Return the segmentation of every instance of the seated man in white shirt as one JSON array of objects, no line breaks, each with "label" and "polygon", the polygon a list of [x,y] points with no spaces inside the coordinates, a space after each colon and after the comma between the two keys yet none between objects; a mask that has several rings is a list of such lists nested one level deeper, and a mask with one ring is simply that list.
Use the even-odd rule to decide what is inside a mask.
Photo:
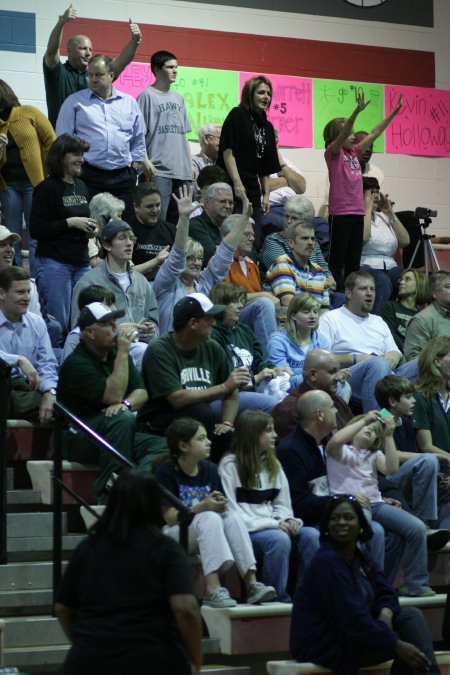
[{"label": "seated man in white shirt", "polygon": [[374,392],[377,382],[387,375],[393,373],[412,379],[417,375],[417,364],[415,360],[400,366],[403,357],[397,346],[387,325],[382,318],[371,313],[375,298],[375,280],[369,272],[357,271],[348,275],[345,282],[346,305],[320,316],[319,333],[327,338],[341,368],[349,368],[351,375],[350,383],[352,388],[353,397],[361,400],[364,412],[379,408]]}]

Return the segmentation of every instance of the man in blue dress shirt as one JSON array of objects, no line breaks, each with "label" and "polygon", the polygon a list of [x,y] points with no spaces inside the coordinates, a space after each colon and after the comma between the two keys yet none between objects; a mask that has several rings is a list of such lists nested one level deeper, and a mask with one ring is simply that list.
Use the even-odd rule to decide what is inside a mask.
[{"label": "man in blue dress shirt", "polygon": [[38,418],[42,424],[48,423],[52,417],[58,379],[57,370],[57,362],[50,341],[45,322],[40,316],[28,311],[30,300],[30,278],[27,271],[19,267],[10,267],[0,271],[0,358],[12,367],[12,389],[9,402],[8,417],[34,420]]},{"label": "man in blue dress shirt", "polygon": [[90,198],[99,193],[107,191],[125,202],[124,221],[133,215],[132,193],[136,185],[136,172],[135,163],[142,164],[144,171],[149,172],[150,163],[146,156],[145,137],[145,123],[136,100],[131,96],[115,89],[112,84],[114,78],[113,61],[108,55],[98,55],[90,58],[87,70],[89,87],[73,94],[67,98],[61,108],[56,125],[56,132],[58,136],[65,133],[81,137],[91,145],[84,158],[83,179],[88,188]]}]

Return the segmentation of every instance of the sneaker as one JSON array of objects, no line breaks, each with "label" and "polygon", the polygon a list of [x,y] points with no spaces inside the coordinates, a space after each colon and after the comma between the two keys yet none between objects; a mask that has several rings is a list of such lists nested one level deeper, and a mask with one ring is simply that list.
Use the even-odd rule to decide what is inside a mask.
[{"label": "sneaker", "polygon": [[223,587],[218,587],[216,590],[210,593],[206,593],[203,599],[203,606],[215,608],[228,608],[235,607],[238,603],[233,599],[231,598],[227,589]]},{"label": "sneaker", "polygon": [[268,602],[276,599],[277,595],[275,590],[272,586],[267,586],[260,582],[255,582],[250,584],[247,592],[247,604],[258,604],[264,602]]},{"label": "sneaker", "polygon": [[432,597],[436,595],[436,593],[433,589],[429,588],[425,590],[421,591],[411,592],[407,590],[406,586],[403,583],[398,590],[398,595],[402,597],[417,597],[421,598]]},{"label": "sneaker", "polygon": [[431,529],[428,529],[427,536],[427,547],[428,551],[432,552],[440,550],[445,547],[449,540],[450,536],[450,531],[447,529],[439,529],[435,530]]}]

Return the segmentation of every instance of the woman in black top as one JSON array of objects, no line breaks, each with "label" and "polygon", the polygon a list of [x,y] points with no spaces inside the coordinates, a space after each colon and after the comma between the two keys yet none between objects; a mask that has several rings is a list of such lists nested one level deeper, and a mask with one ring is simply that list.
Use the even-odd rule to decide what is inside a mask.
[{"label": "woman in black top", "polygon": [[65,338],[69,318],[72,290],[77,282],[89,269],[88,239],[94,236],[96,231],[96,220],[90,219],[88,189],[80,178],[83,162],[83,155],[89,148],[89,144],[80,138],[63,133],[53,144],[48,154],[47,165],[49,176],[34,189],[30,218],[30,234],[37,240],[36,259],[37,266],[36,279],[43,309],[48,314],[56,318],[61,325]]},{"label": "woman in black top", "polygon": [[88,537],[78,546],[66,570],[55,604],[55,612],[72,645],[61,671],[61,675],[138,675],[198,675],[201,664],[201,622],[188,560],[180,545],[162,534],[159,527],[162,522],[160,492],[156,481],[149,471],[127,470],[122,472],[112,488],[108,505],[97,523],[90,529]]},{"label": "woman in black top", "polygon": [[265,77],[260,75],[246,81],[242,90],[240,105],[232,109],[224,121],[221,134],[217,164],[225,168],[229,174],[237,198],[242,200],[244,192],[252,204],[255,223],[256,247],[261,246],[259,220],[262,215],[269,213],[269,175],[280,171],[274,128],[267,118],[266,112],[269,108],[272,98],[272,83]]}]

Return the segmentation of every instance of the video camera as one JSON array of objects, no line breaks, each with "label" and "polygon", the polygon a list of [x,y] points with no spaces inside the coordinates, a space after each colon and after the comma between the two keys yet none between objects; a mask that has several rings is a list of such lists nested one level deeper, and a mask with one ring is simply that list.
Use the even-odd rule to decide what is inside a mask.
[{"label": "video camera", "polygon": [[422,207],[417,207],[415,210],[414,215],[418,218],[420,219],[437,217],[437,210],[433,210],[428,208]]}]

